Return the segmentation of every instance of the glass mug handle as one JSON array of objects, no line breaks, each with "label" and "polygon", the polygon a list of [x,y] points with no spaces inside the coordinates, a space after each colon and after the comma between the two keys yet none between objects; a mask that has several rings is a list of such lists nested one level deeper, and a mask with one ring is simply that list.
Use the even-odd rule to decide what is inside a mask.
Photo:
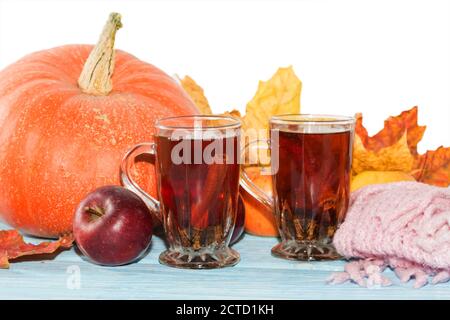
[{"label": "glass mug handle", "polygon": [[142,143],[137,145],[132,148],[127,152],[122,160],[120,168],[120,180],[124,187],[132,191],[138,195],[146,204],[149,208],[160,221],[162,221],[160,206],[160,202],[145,192],[133,179],[130,174],[130,170],[133,168],[136,158],[141,155],[146,154],[150,155],[155,156],[155,143]]},{"label": "glass mug handle", "polygon": [[[248,193],[259,202],[263,204],[263,205],[272,212],[274,208],[273,198],[270,196],[253,182],[245,171],[245,167],[243,165],[241,172],[241,179],[240,184],[247,193]],[[263,142],[270,148],[270,140],[259,140],[255,140],[248,143],[244,146],[241,153],[243,158],[242,160],[245,160],[245,156],[250,147],[256,147],[256,149],[261,149],[260,143]]]}]

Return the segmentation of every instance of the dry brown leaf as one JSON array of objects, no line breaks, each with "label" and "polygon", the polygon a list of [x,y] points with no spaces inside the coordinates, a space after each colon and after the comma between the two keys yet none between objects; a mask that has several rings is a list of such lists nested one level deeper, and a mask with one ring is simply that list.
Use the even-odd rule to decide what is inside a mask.
[{"label": "dry brown leaf", "polygon": [[51,242],[42,242],[36,245],[24,242],[22,235],[16,230],[0,230],[0,268],[9,268],[9,260],[15,259],[22,256],[42,254],[55,252],[58,248],[70,248],[74,240],[72,234],[62,236],[59,240]]}]

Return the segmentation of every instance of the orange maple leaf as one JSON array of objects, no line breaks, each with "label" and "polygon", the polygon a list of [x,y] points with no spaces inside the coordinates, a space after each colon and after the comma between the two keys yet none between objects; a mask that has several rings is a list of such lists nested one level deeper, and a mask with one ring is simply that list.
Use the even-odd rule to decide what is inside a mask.
[{"label": "orange maple leaf", "polygon": [[406,131],[407,135],[407,143],[410,150],[415,156],[417,153],[417,145],[422,138],[426,128],[426,126],[419,126],[417,122],[418,116],[418,107],[416,106],[409,110],[402,112],[399,116],[393,117],[392,116],[385,120],[383,129],[373,136],[369,138],[367,131],[362,124],[362,115],[357,113],[356,120],[355,131],[361,139],[365,147],[366,148],[374,151],[378,151],[383,148],[392,145],[400,139]]},{"label": "orange maple leaf", "polygon": [[441,146],[437,150],[433,151],[427,151],[424,155],[420,155],[418,161],[418,166],[411,173],[417,181],[423,182],[429,184],[445,187],[449,186],[450,182],[450,147],[445,148]]},{"label": "orange maple leaf", "polygon": [[428,151],[422,155],[418,154],[417,149],[417,145],[421,140],[426,128],[425,126],[419,126],[417,122],[418,116],[418,108],[415,107],[394,117],[390,117],[385,121],[383,129],[370,138],[362,123],[362,114],[356,115],[355,138],[352,171],[354,175],[366,171],[402,171],[411,174],[417,181],[444,187],[450,185],[450,148],[439,147],[436,151]]}]

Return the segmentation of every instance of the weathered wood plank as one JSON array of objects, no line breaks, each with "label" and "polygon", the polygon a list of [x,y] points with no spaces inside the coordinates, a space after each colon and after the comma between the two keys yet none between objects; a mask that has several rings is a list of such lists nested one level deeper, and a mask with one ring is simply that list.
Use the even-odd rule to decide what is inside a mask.
[{"label": "weathered wood plank", "polygon": [[[235,247],[241,254],[241,261],[236,267],[214,270],[182,270],[166,267],[158,263],[158,255],[165,248],[162,240],[154,236],[152,247],[148,254],[138,263],[120,267],[101,267],[84,261],[73,249],[62,253],[52,260],[38,261],[27,260],[13,263],[9,270],[0,270],[0,298],[5,299],[21,298],[26,299],[143,299],[327,299],[450,299],[450,284],[427,286],[419,290],[412,288],[412,283],[404,284],[395,281],[395,286],[384,288],[364,289],[351,284],[347,284],[336,286],[326,285],[325,281],[332,271],[342,270],[343,261],[329,262],[301,263],[281,260],[270,256],[270,250],[277,240],[272,238],[262,238],[246,235]],[[80,289],[73,289],[73,270],[80,270]],[[0,229],[6,229],[5,225],[0,225]]]}]

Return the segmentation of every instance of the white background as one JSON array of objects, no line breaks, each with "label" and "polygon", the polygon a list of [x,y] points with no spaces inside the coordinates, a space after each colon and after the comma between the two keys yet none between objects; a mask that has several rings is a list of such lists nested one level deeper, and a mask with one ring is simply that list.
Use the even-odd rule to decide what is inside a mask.
[{"label": "white background", "polygon": [[363,112],[369,133],[374,134],[383,127],[383,119],[419,104],[419,123],[429,126],[418,151],[450,144],[450,0],[374,1],[370,0],[236,1],[86,1],[0,0],[0,70],[29,52],[70,43],[95,43],[110,11],[122,13],[124,26],[117,35],[116,47],[125,50],[171,74],[190,75],[203,86],[215,112],[236,108],[242,111],[255,92],[258,80],[266,80],[281,66],[293,65],[296,72],[303,82],[302,112],[342,114],[352,115],[356,112]]}]

